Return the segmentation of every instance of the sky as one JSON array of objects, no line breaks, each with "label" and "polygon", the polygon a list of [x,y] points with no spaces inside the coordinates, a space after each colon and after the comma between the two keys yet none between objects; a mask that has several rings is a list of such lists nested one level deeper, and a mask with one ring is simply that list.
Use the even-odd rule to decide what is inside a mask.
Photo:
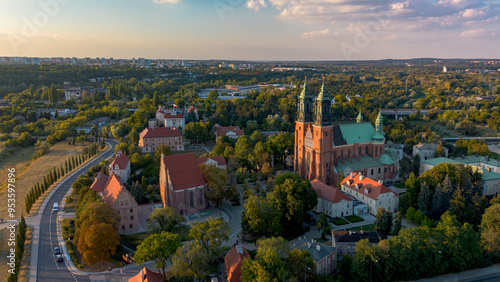
[{"label": "sky", "polygon": [[144,57],[154,59],[210,59],[243,60],[361,60],[427,58],[500,58],[500,1],[474,0],[0,0],[0,56],[55,57],[109,57],[125,59]]}]

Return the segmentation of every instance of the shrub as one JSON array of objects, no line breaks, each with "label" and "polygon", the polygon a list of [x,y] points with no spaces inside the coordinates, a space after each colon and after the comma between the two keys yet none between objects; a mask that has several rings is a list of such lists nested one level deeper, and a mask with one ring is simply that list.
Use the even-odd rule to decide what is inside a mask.
[{"label": "shrub", "polygon": [[354,216],[349,216],[345,217],[346,219],[352,223],[354,223],[364,221],[364,219],[358,216],[352,215]]},{"label": "shrub", "polygon": [[342,225],[349,224],[349,222],[342,218],[336,218],[333,220],[331,221],[336,225]]}]

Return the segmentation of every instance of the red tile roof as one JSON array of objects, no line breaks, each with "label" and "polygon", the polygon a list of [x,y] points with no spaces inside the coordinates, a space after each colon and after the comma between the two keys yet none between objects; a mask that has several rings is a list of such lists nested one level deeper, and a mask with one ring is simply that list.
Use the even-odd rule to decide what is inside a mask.
[{"label": "red tile roof", "polygon": [[325,184],[316,180],[312,180],[311,183],[313,188],[316,192],[318,196],[332,203],[337,203],[343,200],[348,201],[353,201],[353,199],[343,193],[343,192],[336,188]]},{"label": "red tile roof", "polygon": [[231,131],[235,133],[237,137],[238,136],[243,136],[245,135],[244,130],[238,129],[231,129],[219,128],[215,130],[216,135],[219,136],[227,135],[228,132]]},{"label": "red tile roof", "polygon": [[226,254],[224,259],[225,261],[227,280],[229,282],[241,282],[241,273],[242,261],[247,257],[251,257],[247,250],[239,245],[238,245],[231,248]]},{"label": "red tile roof", "polygon": [[126,169],[127,166],[130,161],[129,157],[121,151],[117,151],[119,152],[116,152],[116,157],[114,161],[110,164],[111,169],[113,170],[115,169],[115,165],[118,164],[120,170],[122,170]]},{"label": "red tile roof", "polygon": [[151,138],[172,137],[180,137],[182,136],[178,130],[167,127],[160,127],[158,128],[152,128],[154,129],[148,128],[144,129],[139,135],[143,138]]},{"label": "red tile roof", "polygon": [[114,174],[110,177],[110,179],[106,188],[102,193],[102,195],[104,199],[109,205],[113,206],[114,203],[117,199],[121,193],[129,193],[132,198],[134,197],[130,194],[130,193],[122,184],[120,180],[120,177]]},{"label": "red tile roof", "polygon": [[378,196],[381,194],[389,193],[393,193],[395,196],[399,196],[399,194],[395,193],[379,182],[364,176],[361,181],[358,173],[353,173],[352,176],[348,176],[342,181],[341,185],[353,190],[372,199],[377,200]]},{"label": "red tile roof", "polygon": [[202,186],[208,184],[195,157],[191,152],[186,154],[180,154],[176,155],[164,156],[163,160],[172,184],[174,191],[182,190],[190,188]]},{"label": "red tile roof", "polygon": [[90,188],[95,191],[99,193],[101,193],[105,190],[107,182],[108,182],[109,178],[108,176],[100,172],[99,172]]},{"label": "red tile roof", "polygon": [[164,115],[164,118],[170,119],[171,118],[184,118],[183,114],[179,114],[173,115],[170,113],[168,113]]},{"label": "red tile roof", "polygon": [[[163,278],[161,274],[156,272],[154,272],[145,267],[135,276],[129,279],[128,282],[163,282]],[[143,277],[143,272],[144,274],[144,280]]]},{"label": "red tile roof", "polygon": [[213,157],[198,158],[197,160],[197,163],[201,165],[202,164],[203,164],[209,160],[211,160],[210,159],[215,161],[219,164],[217,165],[226,165],[226,161],[224,157],[222,156],[215,156]]}]

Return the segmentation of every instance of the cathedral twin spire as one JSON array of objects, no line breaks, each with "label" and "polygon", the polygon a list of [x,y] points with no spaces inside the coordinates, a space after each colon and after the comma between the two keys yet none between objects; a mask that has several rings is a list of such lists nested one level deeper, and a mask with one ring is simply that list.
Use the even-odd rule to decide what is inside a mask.
[{"label": "cathedral twin spire", "polygon": [[304,122],[302,123],[313,122],[319,126],[327,126],[331,125],[331,99],[328,93],[325,89],[324,77],[323,82],[320,92],[316,98],[308,91],[307,86],[307,77],[300,95],[299,94],[298,122]]}]

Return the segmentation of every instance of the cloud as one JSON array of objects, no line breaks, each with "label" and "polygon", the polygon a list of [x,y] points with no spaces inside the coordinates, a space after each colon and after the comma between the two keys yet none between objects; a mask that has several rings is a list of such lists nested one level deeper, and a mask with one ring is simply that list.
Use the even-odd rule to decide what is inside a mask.
[{"label": "cloud", "polygon": [[479,29],[472,29],[470,30],[466,30],[459,34],[461,35],[459,36],[468,38],[471,37],[493,37],[497,36],[498,33],[499,35],[499,30],[491,29],[493,30]]},{"label": "cloud", "polygon": [[249,9],[257,11],[259,11],[261,7],[267,7],[266,1],[264,0],[247,0],[247,3],[246,1],[245,6]]},{"label": "cloud", "polygon": [[411,31],[456,30],[456,34],[471,29],[472,25],[476,29],[487,28],[488,25],[498,25],[500,21],[500,6],[488,0],[394,0],[390,1],[384,0],[317,0],[313,1],[307,0],[246,0],[246,8],[257,10],[261,7],[272,7],[278,11],[278,18],[282,20],[321,24],[328,23],[337,25],[332,30],[334,35],[338,29],[342,29],[352,24],[360,25],[360,23],[377,22],[384,26],[385,30],[406,32]]},{"label": "cloud", "polygon": [[161,4],[175,4],[181,1],[182,0],[153,0],[154,3]]},{"label": "cloud", "polygon": [[330,34],[330,31],[327,29],[323,29],[325,30],[314,31],[306,32],[301,35],[301,37],[308,38],[318,37],[325,36]]}]

